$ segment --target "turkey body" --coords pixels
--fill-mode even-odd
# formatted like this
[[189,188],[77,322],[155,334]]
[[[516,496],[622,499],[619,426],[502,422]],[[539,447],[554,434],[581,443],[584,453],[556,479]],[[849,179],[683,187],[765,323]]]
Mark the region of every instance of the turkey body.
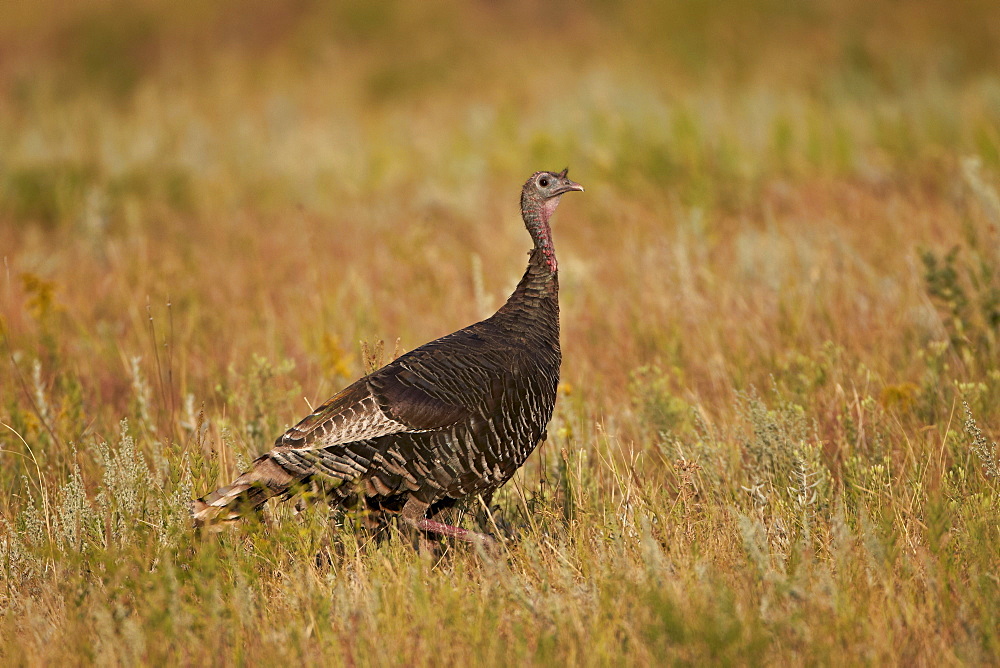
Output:
[[511,478],[546,435],[546,427],[554,411],[561,360],[559,335],[558,274],[547,221],[562,193],[583,188],[567,179],[564,173],[536,172],[522,189],[522,216],[535,242],[525,273],[509,300],[491,317],[419,347],[348,386],[278,438],[273,447],[232,483],[194,502],[193,513],[196,523],[233,519],[306,481],[320,484],[332,502],[354,505],[363,500],[368,509],[380,514],[401,514],[404,520],[425,531],[467,539],[478,534],[433,521],[460,500],[476,494],[487,497]]

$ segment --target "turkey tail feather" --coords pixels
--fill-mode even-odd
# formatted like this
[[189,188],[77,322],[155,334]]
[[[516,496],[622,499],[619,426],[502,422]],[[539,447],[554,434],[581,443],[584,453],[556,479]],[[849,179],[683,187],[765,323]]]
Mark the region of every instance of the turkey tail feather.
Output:
[[268,455],[264,455],[256,460],[248,471],[236,478],[231,485],[225,486],[197,500],[192,503],[192,516],[196,527],[216,521],[228,521],[237,519],[249,511],[259,508],[270,498],[284,493],[302,478],[291,475]]

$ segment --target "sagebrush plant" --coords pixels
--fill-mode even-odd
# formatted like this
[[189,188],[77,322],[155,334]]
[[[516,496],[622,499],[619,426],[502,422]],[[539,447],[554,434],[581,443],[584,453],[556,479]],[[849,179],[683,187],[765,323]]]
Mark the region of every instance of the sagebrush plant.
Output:
[[[1000,421],[997,327],[1000,128],[1000,4],[917,0],[901,21],[897,6],[853,0],[810,3],[580,3],[570,13],[531,3],[239,4],[143,3],[111,6],[78,0],[11,4],[0,24],[0,637],[4,664],[330,664],[335,665],[992,664],[1000,657],[1000,594],[996,432]],[[421,554],[402,533],[369,533],[355,513],[330,513],[323,503],[280,503],[215,535],[191,530],[190,500],[231,480],[288,426],[350,381],[394,356],[491,313],[513,288],[526,248],[513,194],[528,173],[568,166],[588,192],[553,220],[559,250],[564,361],[557,408],[545,442],[488,508],[473,499],[460,521],[505,538],[494,551],[445,543]]]
[[997,444],[988,441],[976,423],[968,403],[963,402],[965,417],[964,427],[965,431],[972,440],[972,450],[979,460],[982,467],[983,474],[988,478],[992,478],[995,482],[1000,475],[1000,466],[997,459]]
[[[951,344],[964,364],[974,366],[982,360],[992,360],[997,356],[1000,331],[1000,217],[1000,196],[994,186],[984,179],[980,159],[966,158],[961,162],[963,181],[967,194],[963,201],[963,214],[964,243],[955,245],[943,255],[926,248],[921,255],[924,266],[928,293],[940,307],[943,314],[942,322],[948,333]],[[990,364],[985,370],[997,371]]]

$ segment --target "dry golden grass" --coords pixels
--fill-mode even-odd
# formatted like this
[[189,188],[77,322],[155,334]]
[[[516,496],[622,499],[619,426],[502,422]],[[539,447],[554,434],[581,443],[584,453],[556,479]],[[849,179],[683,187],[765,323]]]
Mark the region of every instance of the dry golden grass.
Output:
[[[995,664],[1000,656],[1000,494],[994,437],[1000,420],[1000,199],[1000,12],[994,2],[943,3],[783,2],[573,3],[222,3],[76,2],[7,4],[0,31],[0,654],[4,664],[113,663],[376,665],[758,663]],[[345,517],[275,506],[270,527],[246,524],[207,540],[191,533],[186,502],[228,479],[287,426],[366,369],[360,341],[406,350],[483,317],[502,303],[520,275],[529,241],[517,215],[517,189],[531,171],[566,167],[588,191],[563,203],[553,226],[561,267],[564,380],[549,440],[500,496],[501,511],[520,536],[496,555],[459,545],[430,560],[399,540],[373,546]]]

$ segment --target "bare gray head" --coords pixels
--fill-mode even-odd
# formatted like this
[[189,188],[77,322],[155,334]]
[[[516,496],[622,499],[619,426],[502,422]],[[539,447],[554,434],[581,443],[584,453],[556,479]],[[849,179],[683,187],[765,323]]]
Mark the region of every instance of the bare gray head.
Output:
[[536,247],[545,250],[552,271],[557,270],[552,245],[549,220],[559,203],[561,196],[568,192],[584,190],[583,186],[568,179],[568,168],[558,173],[546,171],[536,172],[527,180],[522,189],[521,200],[522,217]]

